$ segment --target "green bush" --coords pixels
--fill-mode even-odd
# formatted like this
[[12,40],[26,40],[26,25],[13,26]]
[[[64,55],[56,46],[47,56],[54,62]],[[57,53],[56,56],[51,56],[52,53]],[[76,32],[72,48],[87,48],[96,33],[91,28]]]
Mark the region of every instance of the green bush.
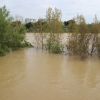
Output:
[[47,48],[45,49],[53,53],[58,54],[63,52],[63,46],[59,43],[61,42],[55,42],[57,41],[51,42],[49,40],[45,46]]
[[7,51],[8,53],[11,48],[14,49],[16,49],[21,47],[30,46],[30,45],[29,43],[25,41],[25,36],[26,36],[25,32],[26,34],[26,29],[24,25],[19,21],[15,21],[15,22],[12,21],[10,16],[9,15],[10,12],[7,10],[5,6],[1,8],[0,9],[0,55],[5,55]]

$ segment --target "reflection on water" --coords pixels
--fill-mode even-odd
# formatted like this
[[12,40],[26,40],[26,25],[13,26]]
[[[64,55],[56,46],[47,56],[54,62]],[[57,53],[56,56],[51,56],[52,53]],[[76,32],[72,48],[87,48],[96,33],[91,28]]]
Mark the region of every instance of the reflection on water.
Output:
[[12,52],[6,56],[2,57],[0,57],[0,100],[100,100],[100,94],[99,96],[100,90],[100,63],[99,59],[93,58],[86,59],[85,61],[81,61],[78,57],[63,55],[59,54],[55,54],[39,51],[41,50],[36,50],[32,48],[24,48],[26,49],[22,49]]
[[88,85],[92,87],[95,87],[99,82],[100,84],[100,64],[96,63],[99,62],[99,59],[98,61],[94,61],[94,63],[90,62],[88,62],[89,64],[87,65],[91,67],[88,68],[87,76],[89,77],[87,77]]
[[17,83],[18,81],[22,80],[25,76],[25,66],[26,62],[25,64],[26,61],[24,57],[24,52],[14,51],[16,52],[11,53],[6,56],[2,57],[0,57],[0,88],[3,88],[7,86],[12,86],[12,85]]

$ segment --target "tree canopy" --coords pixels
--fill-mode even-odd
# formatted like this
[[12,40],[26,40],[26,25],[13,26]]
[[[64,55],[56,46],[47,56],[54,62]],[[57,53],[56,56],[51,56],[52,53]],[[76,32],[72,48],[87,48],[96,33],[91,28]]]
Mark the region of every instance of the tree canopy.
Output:
[[26,32],[24,24],[23,26],[20,21],[15,21],[14,23],[11,16],[10,18],[10,11],[7,10],[6,6],[2,6],[4,7],[0,8],[0,55],[5,55],[5,53],[9,51],[11,49],[15,49],[21,47],[23,47],[29,44],[25,41],[25,32]]

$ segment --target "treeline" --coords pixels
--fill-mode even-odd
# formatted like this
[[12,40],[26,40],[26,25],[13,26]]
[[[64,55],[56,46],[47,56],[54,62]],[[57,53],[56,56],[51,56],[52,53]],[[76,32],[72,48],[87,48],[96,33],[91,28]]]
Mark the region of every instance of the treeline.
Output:
[[[89,55],[93,55],[94,54],[100,57],[100,26],[100,22],[98,20],[96,14],[93,21],[91,24],[87,24],[83,15],[78,15],[74,18],[68,21],[65,21],[64,24],[61,20],[61,12],[60,10],[56,8],[53,10],[52,8],[48,8],[46,12],[46,17],[44,22],[41,20],[38,21],[34,23],[29,23],[25,25],[27,29],[33,31],[35,36],[37,35],[37,41],[39,44],[39,40],[42,46],[42,50],[44,48],[51,52],[55,53],[59,53],[64,52],[65,48],[67,50],[65,51],[69,54],[79,55],[81,58],[85,58]],[[65,31],[68,35],[67,40],[67,42],[63,44],[62,42],[63,40],[62,36]],[[45,42],[43,41],[46,40]],[[49,34],[46,34],[47,33]]]
[[7,10],[6,6],[2,6],[4,7],[0,8],[0,55],[4,55],[11,50],[17,49],[21,47],[24,47],[30,45],[26,40],[25,42],[25,37],[26,29],[24,25],[19,21],[13,21],[13,19],[14,18],[10,17],[10,11]]
[[[49,8],[46,11],[45,20],[38,20],[38,21],[34,23],[30,23],[24,24],[17,20],[15,22],[12,17],[11,18],[9,14],[10,12],[6,9],[5,5],[4,7],[0,8],[0,55],[3,55],[11,49],[16,49],[22,47],[29,46],[30,44],[25,40],[26,32],[34,32],[34,38],[35,42],[34,46],[37,46],[37,48],[45,49],[46,50],[53,53],[61,53],[65,52],[72,55],[77,55],[81,57],[81,58],[85,58],[89,55],[94,55],[94,54],[100,57],[100,23],[98,20],[96,14],[93,21],[91,24],[87,24],[83,15],[78,15],[74,18],[68,21],[62,22],[61,19],[62,14],[60,10],[56,8],[55,9]],[[65,37],[63,33],[67,32],[67,36],[68,37],[64,38]],[[66,41],[64,44],[63,41]]]
[[60,53],[62,52],[62,48],[63,44],[62,46],[60,39],[61,41],[60,37],[61,39],[61,35],[63,32],[62,26],[61,15],[61,11],[59,9],[55,8],[56,9],[48,8],[46,12],[46,18],[44,19],[47,19],[43,21],[41,20],[36,21],[38,22],[32,23],[28,23],[25,25],[28,32],[34,32],[34,35],[36,42],[35,41],[37,48],[40,48],[48,50],[49,52],[56,53]]
[[83,58],[88,57],[86,56],[91,55],[96,54],[99,58],[100,56],[100,24],[98,20],[96,15],[95,15],[93,23],[91,25],[87,25],[85,21],[85,17],[84,19],[83,15],[76,15],[78,16],[74,19],[75,21],[75,23],[73,27],[74,28],[70,34],[68,40],[68,44],[66,45],[68,52],[68,53],[73,54],[75,54],[81,56]]

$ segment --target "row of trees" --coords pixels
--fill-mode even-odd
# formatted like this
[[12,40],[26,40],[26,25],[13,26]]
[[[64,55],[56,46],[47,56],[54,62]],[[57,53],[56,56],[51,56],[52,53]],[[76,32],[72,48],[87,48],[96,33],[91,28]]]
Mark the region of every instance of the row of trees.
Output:
[[[40,34],[40,39],[38,39],[38,41],[41,40],[40,42],[42,46],[42,50],[44,46],[48,51],[55,53],[62,53],[65,48],[67,49],[66,52],[70,54],[73,54],[78,55],[83,58],[84,58],[89,55],[97,54],[100,58],[100,34],[99,36],[100,30],[100,24],[98,20],[96,15],[95,14],[94,20],[92,24],[87,24],[83,15],[78,15],[74,18],[73,19],[66,22],[62,23],[61,18],[61,12],[60,10],[56,8],[53,10],[52,8],[48,8],[46,12],[46,21],[42,22],[43,21],[38,21],[31,26],[34,30],[35,36],[37,33],[39,37]],[[62,44],[62,36],[64,31],[67,32],[68,32],[68,37],[66,38],[67,40],[66,44]],[[46,41],[44,44],[43,40],[47,40]],[[45,37],[44,34],[44,32],[45,33]],[[48,34],[46,34],[47,33],[48,31]]]
[[75,54],[76,54],[82,57],[83,58],[84,58],[88,55],[93,55],[94,53],[98,55],[100,58],[100,34],[99,36],[100,30],[100,25],[96,15],[95,16],[94,20],[90,27],[88,27],[83,16],[84,15],[77,15],[77,17],[75,19],[75,23],[74,28],[72,34],[71,32],[68,39],[68,44],[66,45],[67,47],[68,53]]
[[[74,18],[73,19],[66,22],[62,23],[61,18],[62,14],[60,10],[56,8],[55,9],[49,8],[48,8],[46,12],[46,16],[45,21],[40,20],[35,23],[29,23],[25,25],[23,24],[19,21],[18,20],[14,21],[9,15],[10,12],[7,10],[5,6],[1,8],[0,9],[0,55],[3,55],[11,49],[15,49],[20,47],[24,47],[29,45],[29,43],[25,41],[26,30],[30,30],[34,32],[34,36],[37,44],[37,47],[40,47],[40,45],[42,49],[45,49],[49,51],[50,52],[56,53],[60,53],[64,52],[65,48],[67,53],[72,54],[78,55],[83,58],[87,57],[86,56],[95,54],[96,53],[100,58],[100,34],[99,36],[100,30],[100,25],[96,15],[95,16],[93,23],[89,25],[87,25],[84,17],[82,16],[84,15],[78,15]],[[67,31],[67,39],[66,37],[67,42],[64,44],[62,43],[63,39],[62,37],[65,30],[66,29]]]
[[0,8],[0,55],[5,55],[6,53],[7,52],[8,52],[12,49],[16,49],[20,47],[24,47],[29,45],[29,43],[25,41],[25,37],[26,29],[24,25],[20,23],[22,22],[18,21],[13,21],[13,19],[14,18],[10,17],[10,13],[6,8],[6,6],[2,6],[4,7]]
[[33,33],[34,31],[34,35],[36,42],[38,48],[39,44],[43,50],[44,48],[50,52],[56,53],[60,53],[62,52],[61,48],[62,50],[61,46],[62,46],[60,41],[61,35],[63,32],[62,25],[61,16],[61,12],[60,10],[56,8],[53,10],[52,8],[48,8],[46,12],[46,18],[44,19],[47,19],[43,21],[41,20],[36,21],[38,22],[32,23],[28,23],[25,25],[27,30],[30,31],[30,29]]

